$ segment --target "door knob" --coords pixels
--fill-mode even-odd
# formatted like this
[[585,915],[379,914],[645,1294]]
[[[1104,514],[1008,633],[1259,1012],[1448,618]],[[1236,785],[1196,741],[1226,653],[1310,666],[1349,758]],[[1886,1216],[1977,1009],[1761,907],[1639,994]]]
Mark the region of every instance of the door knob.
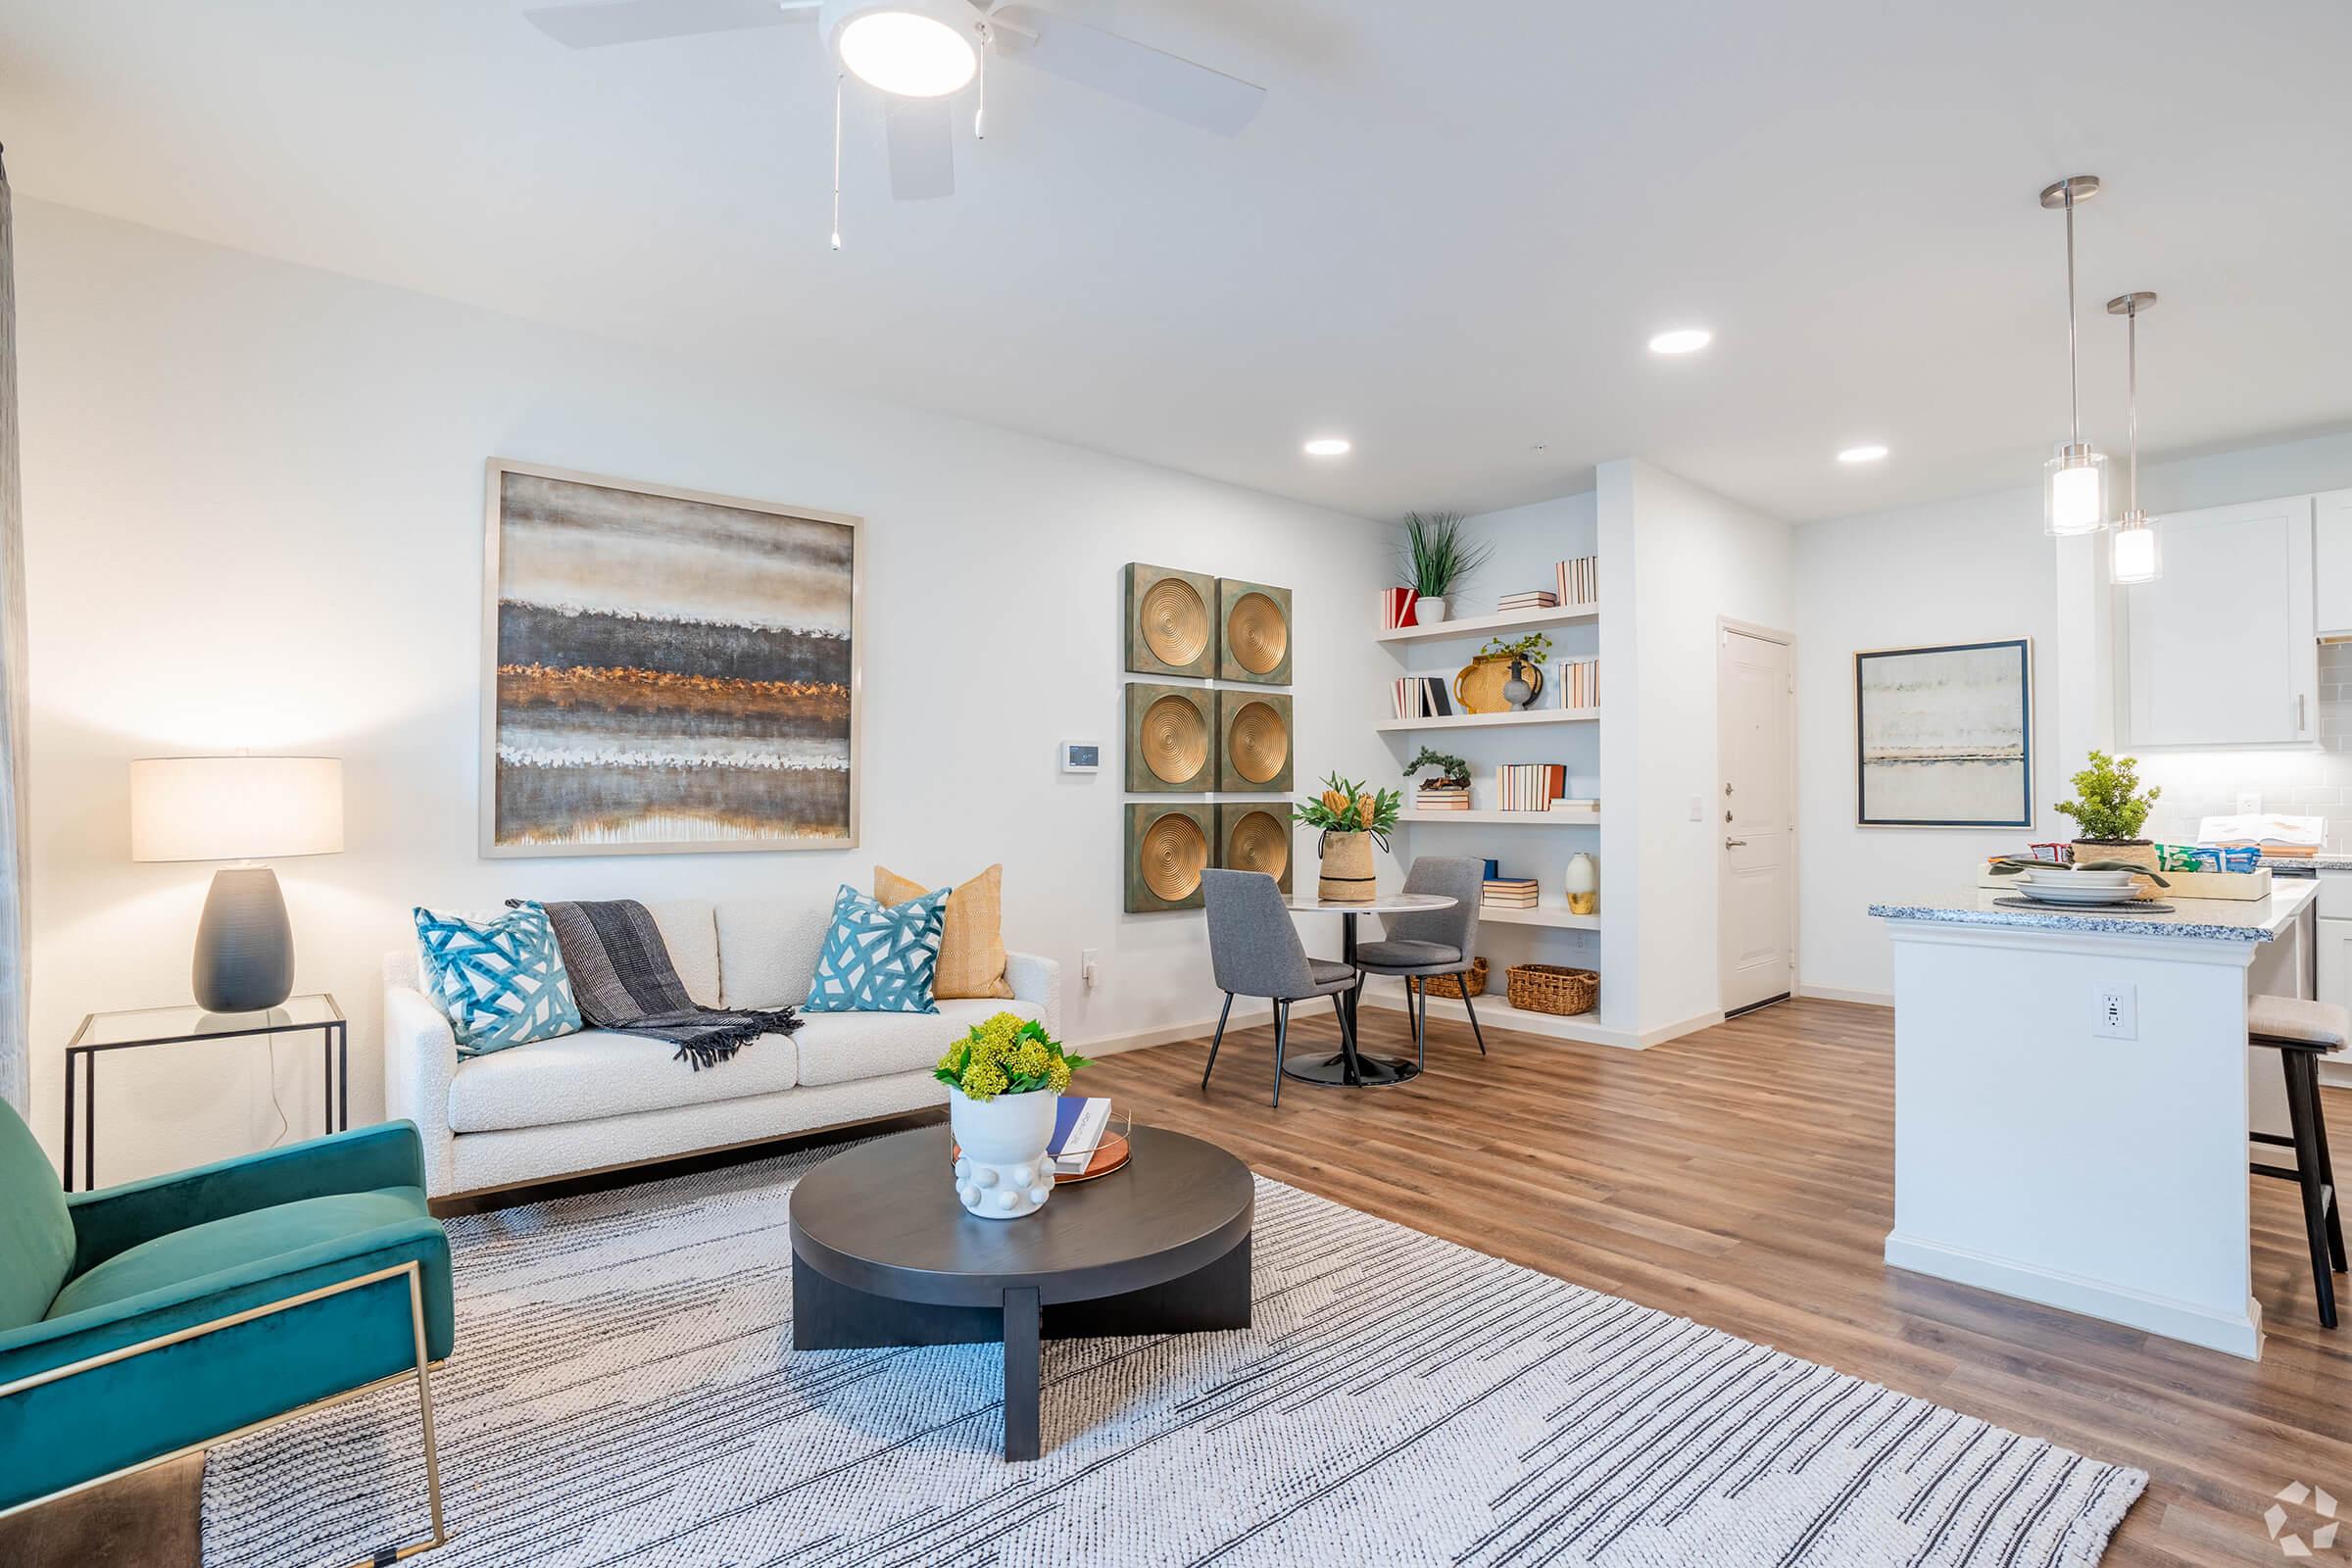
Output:
[[1740,839],[1726,838],[1725,847],[1729,849],[1747,847],[1747,841]]

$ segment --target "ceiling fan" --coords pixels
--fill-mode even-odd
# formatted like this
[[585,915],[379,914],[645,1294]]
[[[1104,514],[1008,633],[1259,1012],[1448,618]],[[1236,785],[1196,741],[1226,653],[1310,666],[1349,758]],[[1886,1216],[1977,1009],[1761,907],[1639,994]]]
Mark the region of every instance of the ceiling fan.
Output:
[[569,48],[595,48],[699,34],[812,23],[838,69],[885,94],[888,154],[894,197],[906,201],[954,194],[952,99],[979,76],[985,105],[985,58],[994,52],[1199,127],[1231,137],[1250,123],[1264,98],[1264,88],[1112,33],[1024,4],[983,0],[589,0],[526,10],[525,17],[545,34]]

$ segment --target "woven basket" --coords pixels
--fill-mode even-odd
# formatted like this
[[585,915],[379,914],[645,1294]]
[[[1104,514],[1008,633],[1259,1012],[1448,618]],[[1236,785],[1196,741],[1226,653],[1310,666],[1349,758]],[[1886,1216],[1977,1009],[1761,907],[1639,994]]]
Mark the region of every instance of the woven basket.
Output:
[[1510,965],[1506,973],[1507,999],[1512,1006],[1524,1010],[1569,1016],[1592,1010],[1596,1002],[1598,976],[1594,971],[1543,964]]
[[[1446,999],[1462,999],[1463,985],[1459,975],[1425,976],[1419,984],[1427,995]],[[1488,960],[1482,956],[1474,958],[1468,973],[1468,993],[1472,998],[1486,993],[1490,970]]]

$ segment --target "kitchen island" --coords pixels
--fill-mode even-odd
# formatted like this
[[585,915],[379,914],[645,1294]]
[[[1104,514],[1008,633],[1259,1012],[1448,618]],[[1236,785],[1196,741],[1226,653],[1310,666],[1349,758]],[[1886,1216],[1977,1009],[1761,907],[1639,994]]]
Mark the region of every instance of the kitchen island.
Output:
[[2255,1359],[2261,1350],[2260,1307],[2250,1298],[2248,1129],[2284,1126],[2278,1060],[2245,1046],[2248,993],[2311,996],[2315,883],[2278,878],[2268,898],[2244,902],[2168,898],[2173,913],[2004,907],[2005,893],[1971,889],[1945,902],[1872,905],[1893,940],[1896,1054],[1895,1222],[1884,1248],[1887,1263]]

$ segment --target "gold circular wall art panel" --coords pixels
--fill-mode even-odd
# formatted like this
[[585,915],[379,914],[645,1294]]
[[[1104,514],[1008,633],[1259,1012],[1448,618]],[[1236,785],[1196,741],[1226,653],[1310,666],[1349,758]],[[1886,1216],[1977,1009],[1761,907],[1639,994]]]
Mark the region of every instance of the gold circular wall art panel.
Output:
[[1140,746],[1146,764],[1159,780],[1178,785],[1197,777],[1206,764],[1210,738],[1206,719],[1195,703],[1182,696],[1167,695],[1151,704],[1140,724]]
[[1162,578],[1146,592],[1138,612],[1145,644],[1153,656],[1171,667],[1189,666],[1207,650],[1210,632],[1210,614],[1199,592],[1190,583],[1178,578]]
[[1282,608],[1264,594],[1251,592],[1236,600],[1227,618],[1226,635],[1235,659],[1253,675],[1268,675],[1280,667],[1287,653],[1289,630]]
[[1253,784],[1265,784],[1279,777],[1289,757],[1290,739],[1284,717],[1267,703],[1251,702],[1243,707],[1234,716],[1225,741],[1234,770]]
[[1199,889],[1208,858],[1208,844],[1200,826],[1188,816],[1169,814],[1154,819],[1144,831],[1139,848],[1140,871],[1144,883],[1157,899],[1172,903],[1187,899]]
[[1280,880],[1289,866],[1291,835],[1288,825],[1269,811],[1253,810],[1243,816],[1234,826],[1228,850],[1233,868],[1261,872]]

